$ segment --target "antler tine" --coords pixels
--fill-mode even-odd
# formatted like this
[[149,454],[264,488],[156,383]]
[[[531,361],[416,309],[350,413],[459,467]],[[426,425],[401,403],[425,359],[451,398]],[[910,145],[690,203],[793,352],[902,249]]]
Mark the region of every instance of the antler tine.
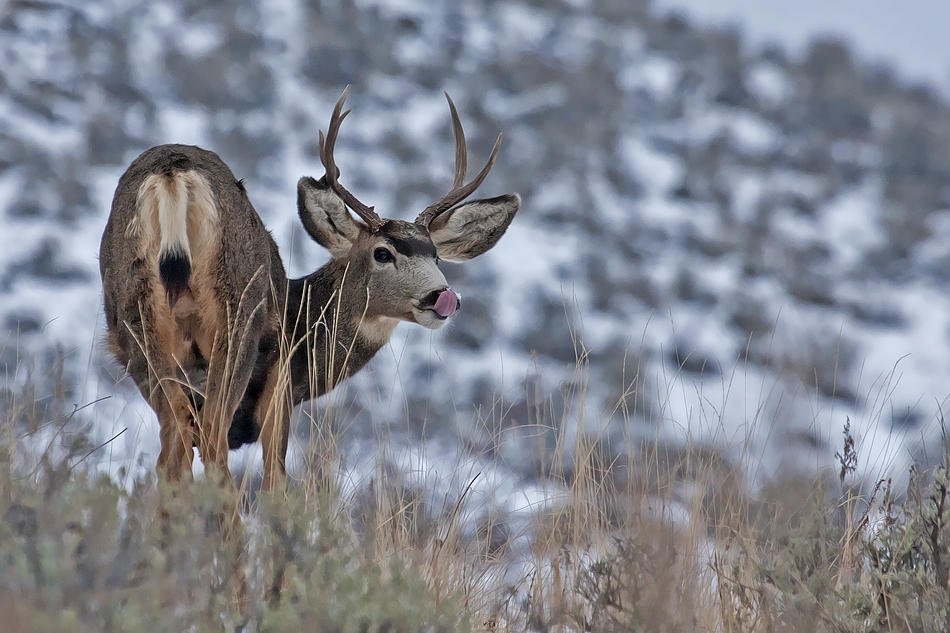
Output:
[[350,111],[341,111],[348,95],[349,86],[347,86],[334,107],[326,137],[321,130],[319,134],[320,157],[326,172],[326,181],[332,190],[341,198],[344,203],[366,222],[372,232],[377,231],[384,223],[373,207],[365,205],[339,183],[340,171],[336,165],[333,154],[339,130],[343,121]]
[[434,219],[472,194],[481,184],[487,176],[494,164],[504,135],[499,134],[487,161],[485,165],[475,178],[468,185],[463,185],[467,167],[467,153],[464,134],[457,110],[450,97],[446,94],[451,113],[456,146],[456,172],[453,187],[443,198],[426,208],[417,218],[414,222],[427,227]]
[[443,92],[448,102],[451,114],[456,151],[456,170],[453,190],[458,188],[463,185],[467,169],[467,151],[463,128],[455,105],[448,93]]

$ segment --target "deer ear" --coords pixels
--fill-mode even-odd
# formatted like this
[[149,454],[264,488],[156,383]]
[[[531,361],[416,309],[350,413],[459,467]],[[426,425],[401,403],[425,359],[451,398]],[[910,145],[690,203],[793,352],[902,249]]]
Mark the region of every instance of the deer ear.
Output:
[[463,261],[471,259],[489,250],[498,242],[509,226],[520,206],[521,200],[519,194],[508,194],[494,198],[473,201],[450,210],[436,217],[429,225],[430,236],[436,248],[439,257],[448,261]]
[[316,242],[328,249],[334,258],[346,255],[359,235],[359,225],[352,217],[339,197],[330,190],[324,179],[318,181],[310,177],[302,177],[298,182],[298,198],[297,203],[299,215],[306,231]]

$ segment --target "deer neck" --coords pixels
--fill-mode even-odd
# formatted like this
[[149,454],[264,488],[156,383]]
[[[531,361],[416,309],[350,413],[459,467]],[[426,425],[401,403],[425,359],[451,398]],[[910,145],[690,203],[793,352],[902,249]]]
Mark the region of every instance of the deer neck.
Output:
[[366,309],[367,293],[367,276],[358,269],[335,260],[331,261],[309,276],[288,281],[288,293],[286,325],[294,350],[291,360],[291,371],[295,404],[325,394],[342,381],[356,373],[389,341],[398,320],[369,314]]

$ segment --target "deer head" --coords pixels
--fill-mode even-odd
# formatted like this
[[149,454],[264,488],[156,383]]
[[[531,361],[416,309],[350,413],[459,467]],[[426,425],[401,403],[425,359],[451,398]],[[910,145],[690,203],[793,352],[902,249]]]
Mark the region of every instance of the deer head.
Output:
[[449,288],[437,264],[439,260],[459,262],[478,256],[493,247],[506,231],[520,205],[520,196],[513,194],[460,204],[477,189],[492,168],[502,139],[500,134],[485,165],[475,178],[466,185],[467,153],[463,129],[454,103],[446,94],[452,118],[456,148],[456,167],[453,187],[446,195],[420,213],[414,222],[381,218],[372,207],[362,203],[339,182],[339,172],[334,159],[334,149],[342,121],[350,111],[342,111],[348,92],[348,87],[335,105],[326,137],[320,132],[320,154],[326,173],[319,181],[306,176],[298,181],[298,212],[308,235],[329,251],[333,259],[348,266],[353,276],[364,280],[367,294],[366,318],[389,318],[417,323],[432,330],[442,327],[460,308],[460,297]]

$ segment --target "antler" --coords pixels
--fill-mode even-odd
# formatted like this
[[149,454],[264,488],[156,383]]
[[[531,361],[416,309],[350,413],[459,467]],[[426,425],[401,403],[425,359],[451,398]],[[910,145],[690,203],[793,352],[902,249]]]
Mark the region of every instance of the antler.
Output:
[[428,227],[434,219],[466,198],[476,190],[488,175],[495,161],[502,139],[502,134],[499,134],[486,164],[474,179],[468,185],[463,185],[467,168],[467,152],[463,130],[456,107],[448,94],[444,93],[448,102],[452,119],[456,150],[456,165],[455,178],[452,189],[441,199],[428,207],[416,218],[415,223]]
[[385,222],[375,211],[373,207],[365,205],[341,185],[338,180],[340,172],[335,163],[333,155],[334,149],[341,123],[351,110],[341,112],[349,90],[349,85],[344,90],[333,111],[326,137],[321,130],[319,136],[320,157],[326,171],[325,179],[332,191],[338,195],[347,206],[366,222],[372,232],[376,232]]

